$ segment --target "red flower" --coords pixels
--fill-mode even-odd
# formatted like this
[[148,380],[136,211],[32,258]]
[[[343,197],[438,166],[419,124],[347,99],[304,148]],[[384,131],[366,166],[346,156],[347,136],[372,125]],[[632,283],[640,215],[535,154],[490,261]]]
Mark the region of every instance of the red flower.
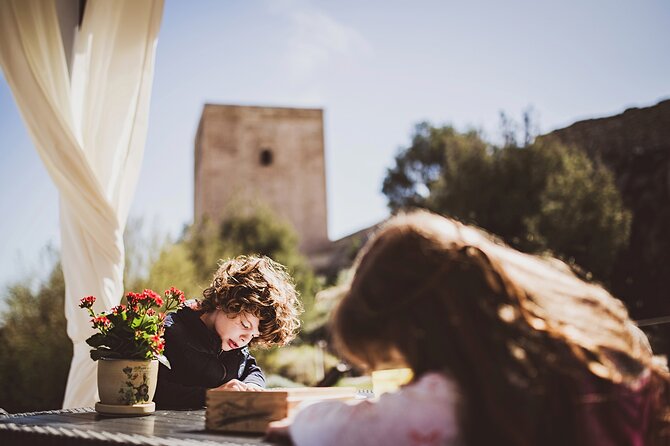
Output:
[[160,354],[163,352],[165,346],[165,342],[163,338],[162,338],[160,334],[156,334],[156,335],[151,336],[152,348],[153,349],[155,353]]
[[112,312],[114,315],[118,315],[118,314],[123,312],[126,308],[125,305],[119,305],[112,308]]
[[151,342],[152,346],[151,347],[154,352],[159,355],[162,353],[165,348],[165,340],[158,334],[154,334],[156,335],[151,336]]
[[165,345],[164,341],[154,347],[153,348],[154,353],[158,355],[162,354],[164,350]]
[[79,307],[82,308],[92,308],[93,305],[96,299],[94,296],[89,296],[82,298],[80,301]]
[[107,328],[111,326],[111,320],[110,322],[106,315],[101,315],[93,318],[91,321],[93,325],[93,328],[103,329]]
[[181,290],[174,288],[176,287],[172,287],[167,290],[165,290],[164,294],[166,298],[171,299],[177,299],[177,300],[179,304],[183,304],[185,300],[184,294]]
[[129,305],[133,306],[138,302],[143,299],[143,298],[142,294],[138,293],[130,292],[126,295]]
[[[165,346],[165,341],[163,337],[165,330],[164,324],[166,315],[179,308],[179,302],[183,302],[183,292],[171,286],[165,293],[164,298],[148,288],[140,293],[128,292],[126,295],[128,304],[112,307],[109,312],[95,313],[92,308],[96,298],[92,296],[88,296],[80,300],[80,307],[87,310],[92,317],[91,322],[98,333],[92,336],[87,340],[97,353],[91,355],[94,360],[101,358],[123,355],[127,358],[138,357],[155,358],[163,353]],[[157,312],[160,307],[164,308],[164,312]]]
[[144,299],[146,299],[150,301],[159,307],[163,305],[163,299],[155,292],[154,291],[149,289],[145,289],[142,294]]

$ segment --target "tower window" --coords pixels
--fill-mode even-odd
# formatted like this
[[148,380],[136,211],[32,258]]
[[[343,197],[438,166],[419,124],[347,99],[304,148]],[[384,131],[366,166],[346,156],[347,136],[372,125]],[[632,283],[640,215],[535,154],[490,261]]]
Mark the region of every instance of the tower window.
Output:
[[273,162],[273,154],[271,150],[266,148],[261,150],[260,155],[260,164],[263,166],[268,166],[272,164]]

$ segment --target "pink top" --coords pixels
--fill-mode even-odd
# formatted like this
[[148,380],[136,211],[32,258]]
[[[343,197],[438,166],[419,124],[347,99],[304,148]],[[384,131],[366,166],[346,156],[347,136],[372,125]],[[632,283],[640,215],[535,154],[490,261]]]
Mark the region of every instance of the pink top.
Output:
[[645,434],[649,428],[652,417],[653,390],[650,385],[651,379],[651,373],[647,370],[634,388],[593,380],[583,382],[582,404],[577,414],[583,420],[582,429],[578,434],[585,440],[585,444],[597,446],[614,446],[624,444],[630,446],[643,446],[645,442]]
[[455,384],[439,373],[427,373],[414,383],[408,385],[393,393],[384,394],[377,400],[365,400],[348,403],[332,401],[320,402],[307,406],[298,412],[290,427],[290,435],[296,446],[307,445],[325,446],[330,445],[394,445],[415,446],[458,445],[458,429],[456,421],[456,404],[458,395]]

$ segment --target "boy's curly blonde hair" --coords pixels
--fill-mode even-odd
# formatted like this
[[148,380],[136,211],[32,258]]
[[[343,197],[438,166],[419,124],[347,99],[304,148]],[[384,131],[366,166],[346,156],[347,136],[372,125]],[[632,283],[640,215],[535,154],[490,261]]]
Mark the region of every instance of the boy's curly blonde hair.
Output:
[[210,286],[203,291],[204,299],[201,303],[201,307],[206,313],[221,309],[232,317],[243,312],[249,313],[259,318],[259,337],[253,339],[251,344],[268,346],[273,345],[285,345],[294,339],[300,326],[299,314],[303,311],[293,282],[284,266],[265,256],[239,256],[221,262]]

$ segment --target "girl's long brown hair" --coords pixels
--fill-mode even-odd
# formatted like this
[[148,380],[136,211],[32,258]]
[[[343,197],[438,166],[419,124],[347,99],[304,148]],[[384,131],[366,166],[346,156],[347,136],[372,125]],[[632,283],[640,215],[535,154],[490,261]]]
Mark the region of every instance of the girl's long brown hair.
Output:
[[615,439],[617,426],[607,426],[621,418],[619,398],[640,394],[647,403],[629,415],[649,420],[645,444],[668,444],[670,378],[666,370],[655,363],[646,338],[631,321],[623,304],[599,286],[580,281],[561,261],[523,254],[496,241],[481,231],[427,212],[415,212],[394,217],[367,243],[358,259],[350,289],[337,308],[332,322],[336,347],[351,363],[371,367],[387,362],[398,351],[417,376],[429,371],[443,371],[458,383],[462,397],[458,415],[466,444],[529,445],[562,445],[589,444],[594,424],[607,427]]

